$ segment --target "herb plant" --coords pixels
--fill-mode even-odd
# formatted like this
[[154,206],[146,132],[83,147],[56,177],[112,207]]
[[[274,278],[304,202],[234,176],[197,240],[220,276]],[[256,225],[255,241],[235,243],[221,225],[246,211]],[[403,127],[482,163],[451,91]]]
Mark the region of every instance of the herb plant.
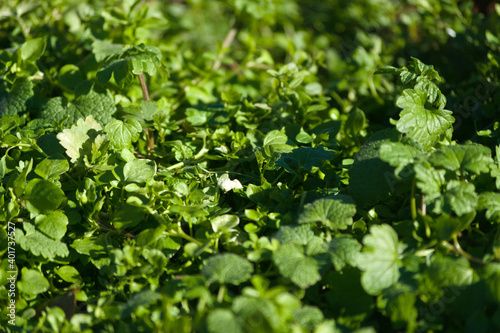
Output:
[[[434,332],[500,332],[500,163],[499,94],[500,70],[500,6],[495,3],[480,13],[472,1],[286,1],[282,0],[160,1],[52,1],[11,0],[0,4],[0,329],[6,332]],[[15,316],[9,318],[11,302],[15,305]]]

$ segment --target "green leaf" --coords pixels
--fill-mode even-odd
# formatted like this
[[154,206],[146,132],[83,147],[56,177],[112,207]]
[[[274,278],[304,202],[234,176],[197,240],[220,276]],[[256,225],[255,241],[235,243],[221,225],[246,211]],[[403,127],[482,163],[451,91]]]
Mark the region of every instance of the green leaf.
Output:
[[430,266],[426,269],[425,274],[439,288],[455,286],[465,286],[471,284],[474,278],[474,271],[470,266],[469,262],[465,257],[445,256],[439,254],[432,256]]
[[396,232],[386,223],[381,225],[374,225],[370,227],[370,233],[363,238],[363,243],[364,247],[361,255],[358,259],[358,267],[363,271],[361,279],[362,286],[367,293],[371,295],[376,295],[381,293],[385,289],[391,286],[397,282],[400,276],[399,269],[402,265],[398,257],[402,251],[398,243],[398,237]]
[[300,143],[306,144],[311,143],[314,139],[315,138],[311,136],[306,132],[305,132],[303,128],[301,128],[299,133],[296,135],[295,140]]
[[72,266],[62,266],[54,270],[57,275],[63,280],[70,283],[79,283],[83,282],[83,281],[77,269],[76,269]]
[[329,134],[330,138],[331,138],[335,137],[338,132],[340,131],[342,122],[340,121],[325,121],[327,122],[323,122],[317,126],[312,129],[312,133],[317,135],[324,134]]
[[49,212],[47,215],[42,214],[38,215],[35,219],[35,224],[40,231],[46,235],[56,240],[61,239],[65,234],[67,229],[68,219],[62,211],[57,210]]
[[[242,322],[241,326],[252,333],[265,333],[278,331],[283,324],[280,317],[280,314],[276,305],[271,300],[251,297],[247,296],[238,296],[233,300],[232,307],[233,311]],[[258,317],[258,321],[254,320]]]
[[336,155],[334,152],[325,150],[323,147],[298,147],[300,148],[293,149],[292,152],[282,154],[276,164],[279,167],[284,167],[288,172],[293,173],[293,170],[303,169],[307,171],[311,171],[313,167],[321,167],[324,161],[330,160]]
[[211,220],[212,229],[216,232],[223,231],[229,231],[233,229],[238,225],[240,221],[238,216],[235,215],[225,214],[224,215],[218,216]]
[[409,331],[413,331],[416,324],[416,320],[418,316],[418,312],[415,306],[416,298],[415,294],[410,292],[406,292],[400,294],[395,297],[390,299],[387,305],[386,311],[388,312],[390,318],[394,328],[399,329],[405,328]]
[[300,309],[293,312],[294,321],[304,328],[308,330],[313,330],[319,323],[323,321],[324,316],[321,310],[314,306],[305,306]]
[[112,120],[112,116],[116,111],[116,107],[112,96],[109,91],[105,94],[91,90],[87,93],[79,96],[73,101],[69,101],[63,97],[55,97],[50,99],[42,108],[40,112],[40,117],[49,123],[62,123],[66,126],[76,123],[78,119],[82,118],[84,119],[91,115],[101,125],[106,124]]
[[446,146],[434,152],[430,155],[429,160],[434,166],[446,169],[452,171],[457,171],[461,172],[468,171],[477,174],[489,172],[490,167],[493,163],[493,159],[491,157],[491,152],[489,148],[481,145],[456,145],[452,146]]
[[287,144],[288,138],[284,132],[284,130],[281,131],[277,130],[271,130],[264,138],[263,143],[264,149],[271,147],[275,152],[280,153],[286,153],[292,151],[293,147]]
[[366,119],[365,115],[363,111],[357,108],[350,112],[345,124],[344,129],[346,134],[351,137],[354,138],[358,136],[361,131],[364,127],[366,120]]
[[78,85],[84,81],[84,79],[79,67],[73,64],[69,64],[63,66],[59,71],[58,76],[59,82],[64,86],[74,91]]
[[331,257],[332,262],[334,266],[337,271],[341,271],[347,264],[355,268],[358,264],[358,259],[361,254],[362,245],[355,239],[347,235],[342,235],[332,239],[332,240],[329,244],[329,253]]
[[493,298],[497,303],[500,302],[500,263],[489,263],[485,268],[483,274],[485,282]]
[[377,69],[374,73],[375,74],[399,74],[402,70],[398,68],[391,66],[384,66],[382,67]]
[[143,219],[145,215],[144,210],[138,207],[133,206],[126,204],[117,211],[114,215],[112,220],[112,224],[118,229],[132,228],[140,223]]
[[88,131],[101,131],[101,126],[94,119],[92,116],[88,116],[85,120],[79,119],[76,125],[72,125],[70,129],[64,129],[61,133],[57,134],[57,138],[62,146],[66,149],[66,153],[71,159],[71,163],[76,163],[82,156],[90,154],[91,150],[91,145],[87,143],[91,140],[90,134],[94,137],[96,136]]
[[68,247],[63,243],[57,240],[52,239],[34,228],[36,227],[29,223],[23,223],[23,227],[26,233],[25,235],[20,229],[16,229],[16,239],[18,240],[19,244],[23,250],[31,252],[34,256],[42,256],[48,259],[53,259],[58,256],[61,257],[65,257],[69,255]]
[[20,292],[26,294],[29,298],[33,298],[37,295],[46,291],[49,289],[49,282],[39,270],[34,269],[30,269],[23,267],[21,274],[21,279],[17,282],[17,286]]
[[220,284],[229,284],[238,285],[250,279],[253,268],[252,264],[246,259],[232,253],[226,253],[213,256],[205,261],[201,272],[206,277],[209,282],[216,282]]
[[67,160],[60,154],[56,154],[46,158],[38,164],[35,168],[34,172],[42,178],[52,182],[58,179],[60,175],[69,170],[69,164]]
[[405,133],[411,138],[421,144],[424,149],[428,149],[433,146],[438,142],[445,139],[454,121],[451,111],[442,109],[430,108],[425,106],[426,100],[426,96],[420,92],[412,89],[405,89],[395,104],[403,109],[400,114],[400,118],[397,122],[396,127],[401,133]]
[[358,320],[368,317],[373,313],[374,303],[374,298],[365,292],[361,285],[361,272],[357,269],[350,267],[345,267],[342,272],[332,272],[325,277],[326,282],[330,286],[330,290],[326,291],[325,296],[332,314],[347,317],[355,318]]
[[414,166],[414,170],[416,175],[416,184],[419,189],[426,195],[426,202],[431,202],[437,198],[441,195],[441,190],[445,183],[445,170],[437,170],[426,164],[419,163]]
[[303,212],[298,216],[298,224],[309,223],[314,223],[319,222],[331,229],[335,229],[346,230],[353,222],[352,218],[356,212],[356,207],[350,197],[342,195],[338,195],[338,196],[326,198],[318,199],[311,203],[304,206]]
[[21,57],[24,61],[34,62],[40,58],[43,54],[45,50],[46,44],[45,39],[41,38],[36,38],[27,41],[23,43],[20,49],[20,53]]
[[398,142],[391,142],[389,143],[385,143],[381,145],[379,153],[382,160],[388,163],[392,166],[401,168],[416,161],[419,156],[420,158],[423,154],[416,148],[406,144]]
[[126,163],[123,169],[124,181],[127,183],[135,182],[133,183],[141,183],[146,182],[150,180],[155,176],[156,172],[156,162],[146,159],[135,159]]
[[135,311],[139,307],[147,308],[147,306],[157,301],[161,297],[159,293],[151,290],[142,290],[134,295],[130,298],[129,298],[127,302],[119,305],[121,312],[120,317],[123,319],[129,318]]
[[281,244],[289,243],[289,242],[303,245],[307,245],[315,237],[314,233],[311,228],[311,224],[303,224],[305,225],[293,226],[281,226],[278,231],[274,236]]
[[[113,76],[117,84],[122,88],[123,88],[132,81],[134,73],[136,75],[143,73],[147,73],[152,76],[156,74],[156,70],[161,64],[162,55],[160,50],[156,47],[141,44],[128,49],[121,55],[121,59],[112,62],[98,72],[97,77],[100,83],[103,84],[107,83],[111,78]],[[107,44],[96,44],[96,52],[98,52],[99,58],[105,57],[110,52],[115,49],[118,50],[118,46]]]
[[186,111],[186,120],[194,126],[200,126],[206,123],[214,114],[215,113],[205,110],[200,110],[193,108],[187,108]]
[[0,81],[0,116],[10,115],[14,115],[26,111],[27,107],[27,103],[30,98],[34,95],[33,87],[32,83],[28,77],[18,77],[12,86],[9,91],[6,89],[4,84]]
[[142,130],[141,124],[137,120],[133,119],[128,119],[124,122],[118,119],[114,119],[105,126],[104,131],[107,135],[110,141],[111,147],[116,151],[120,151],[125,148],[129,149],[132,148],[132,143],[137,141]]
[[140,232],[137,236],[136,241],[137,239],[137,244],[141,246],[147,246],[157,241],[163,234],[166,228],[164,225],[160,225],[159,227],[150,229],[146,229]]
[[434,219],[428,218],[429,222],[428,223],[434,231],[436,235],[439,240],[449,240],[453,237],[457,235],[457,233],[465,229],[472,221],[476,215],[474,212],[458,217],[453,217],[446,214],[442,214]]
[[208,332],[213,333],[227,332],[242,333],[243,331],[237,319],[231,310],[223,309],[217,308],[207,316],[207,326]]
[[106,40],[103,41],[99,40],[95,40],[92,44],[92,51],[94,54],[97,62],[100,62],[113,55],[119,54],[127,47],[121,44],[115,44],[110,42]]
[[28,163],[24,163],[24,165],[21,164],[22,170],[16,178],[13,183],[13,191],[16,197],[21,197],[25,191],[25,187],[26,183],[27,175],[31,172],[33,164],[33,160],[31,158]]
[[314,258],[306,256],[302,246],[292,243],[284,243],[273,255],[273,260],[280,272],[284,277],[288,278],[295,284],[304,289],[313,285],[321,279],[319,272],[319,267],[318,263]]
[[380,159],[379,154],[380,147],[385,143],[398,141],[399,135],[397,131],[393,130],[385,130],[376,133],[366,141],[356,156],[354,162],[348,171],[349,175],[349,182],[348,189],[349,193],[356,203],[362,207],[368,207],[386,199],[394,188],[393,181],[393,168],[387,163]]
[[500,222],[500,193],[488,192],[484,192],[479,195],[478,205],[480,210],[486,210],[486,218],[491,221]]
[[474,184],[470,183],[465,183],[457,181],[451,180],[446,184],[446,192],[442,198],[443,204],[443,208],[442,208],[445,213],[451,214],[452,211],[459,216],[475,212],[477,206],[478,198],[476,193]]
[[32,179],[26,186],[25,193],[26,207],[30,212],[34,214],[47,213],[58,208],[65,198],[64,192],[55,184],[46,180],[40,179]]

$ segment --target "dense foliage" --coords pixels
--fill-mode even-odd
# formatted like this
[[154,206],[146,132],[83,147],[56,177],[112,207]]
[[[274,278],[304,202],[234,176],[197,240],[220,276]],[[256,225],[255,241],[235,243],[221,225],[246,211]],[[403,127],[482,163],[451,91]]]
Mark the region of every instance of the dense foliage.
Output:
[[[349,0],[178,0],[174,1],[8,0],[0,3],[0,264],[0,329],[9,332],[353,332],[499,332],[500,326],[500,5],[482,6],[467,0]],[[10,272],[17,271],[15,288],[16,325],[9,324]]]

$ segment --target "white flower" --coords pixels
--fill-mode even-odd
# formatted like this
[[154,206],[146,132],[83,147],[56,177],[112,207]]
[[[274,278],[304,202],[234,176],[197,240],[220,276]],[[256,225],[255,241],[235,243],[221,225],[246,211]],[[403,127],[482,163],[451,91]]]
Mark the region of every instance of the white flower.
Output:
[[232,180],[230,179],[228,174],[224,174],[222,175],[221,175],[218,181],[218,186],[224,190],[226,192],[227,192],[234,189],[242,189],[243,187],[239,180],[238,179]]

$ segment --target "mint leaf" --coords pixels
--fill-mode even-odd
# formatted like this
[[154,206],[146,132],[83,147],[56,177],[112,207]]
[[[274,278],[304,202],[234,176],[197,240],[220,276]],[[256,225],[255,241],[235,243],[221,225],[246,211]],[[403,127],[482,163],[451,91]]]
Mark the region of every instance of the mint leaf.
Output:
[[10,115],[14,115],[26,111],[27,107],[27,103],[30,98],[34,95],[33,87],[32,83],[28,77],[19,77],[8,91],[2,81],[0,81],[0,116]]
[[23,250],[31,252],[34,256],[42,256],[47,259],[53,259],[58,256],[61,257],[65,257],[69,255],[68,247],[63,243],[57,240],[52,239],[34,228],[36,227],[29,223],[23,223],[24,233],[20,229],[16,229],[16,239],[18,240],[19,244]]
[[141,124],[137,120],[133,119],[128,119],[123,122],[122,120],[114,119],[105,125],[104,131],[107,135],[110,141],[111,147],[116,151],[120,151],[125,148],[129,149],[132,148],[132,142],[137,141],[142,130]]
[[40,112],[40,117],[50,123],[54,122],[58,123],[62,123],[66,126],[76,123],[78,119],[82,118],[84,119],[91,115],[100,125],[106,124],[112,120],[112,116],[116,111],[116,107],[112,96],[109,91],[105,94],[91,90],[87,93],[79,96],[73,101],[69,101],[63,97],[55,97],[50,99],[42,108]]
[[433,146],[438,142],[448,137],[448,133],[454,121],[451,111],[429,107],[425,105],[427,99],[424,93],[411,89],[406,89],[396,102],[397,106],[403,108],[400,114],[400,118],[396,124],[396,128],[402,133],[404,133],[422,145],[423,149],[428,149]]
[[398,243],[398,237],[393,228],[386,224],[370,226],[370,233],[363,238],[363,251],[358,259],[358,266],[362,271],[361,283],[365,291],[371,295],[376,295],[381,293],[385,289],[391,286],[397,282],[400,276],[399,269],[402,265],[399,259],[402,250]]
[[298,222],[299,224],[308,223],[314,223],[319,222],[331,229],[335,229],[346,230],[353,222],[352,218],[356,212],[356,207],[350,197],[342,195],[339,195],[334,197],[324,198],[316,200],[312,203],[305,205],[303,212],[299,215]]
[[206,277],[209,282],[216,282],[220,284],[224,284],[229,283],[229,284],[238,285],[250,279],[253,268],[252,264],[246,259],[232,253],[226,253],[210,257],[206,262],[205,260],[202,270],[202,274]]
[[314,258],[306,256],[302,246],[292,243],[287,243],[280,246],[280,247],[273,255],[273,260],[280,272],[284,277],[288,278],[295,284],[302,288],[307,288],[313,285],[320,280],[319,267],[317,262]]

